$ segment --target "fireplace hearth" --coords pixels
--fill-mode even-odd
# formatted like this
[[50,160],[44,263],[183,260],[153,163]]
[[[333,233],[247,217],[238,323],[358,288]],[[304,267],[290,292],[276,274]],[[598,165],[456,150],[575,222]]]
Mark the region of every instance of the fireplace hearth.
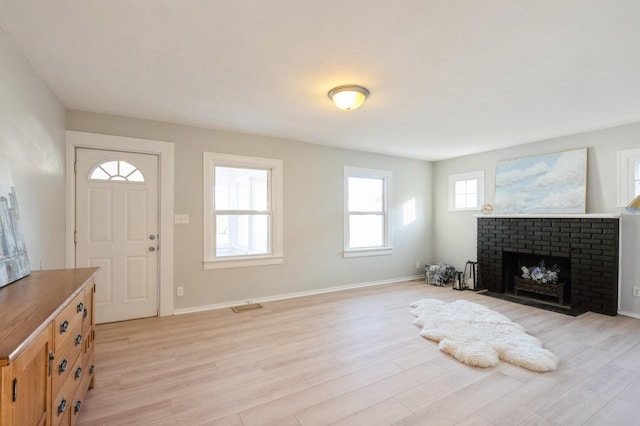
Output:
[[[548,306],[556,312],[560,308],[577,314],[589,311],[611,315],[617,315],[619,252],[619,217],[587,215],[574,217],[540,216],[496,216],[478,216],[478,234],[477,249],[480,286],[493,294],[499,294],[510,300],[526,299],[527,304],[542,307]],[[549,267],[558,266],[558,283],[564,285],[562,289],[549,287],[543,288],[523,284],[519,286],[516,281],[523,276],[520,268],[538,265],[543,261]]]

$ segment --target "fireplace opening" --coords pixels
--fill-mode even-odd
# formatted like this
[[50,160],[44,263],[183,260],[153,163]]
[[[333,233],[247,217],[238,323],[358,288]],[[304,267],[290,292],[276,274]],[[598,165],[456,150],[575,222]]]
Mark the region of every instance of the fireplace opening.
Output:
[[502,268],[503,293],[515,298],[526,300],[532,300],[543,303],[570,309],[571,305],[571,263],[569,257],[555,256],[546,256],[535,254],[504,251],[502,258],[503,263]]

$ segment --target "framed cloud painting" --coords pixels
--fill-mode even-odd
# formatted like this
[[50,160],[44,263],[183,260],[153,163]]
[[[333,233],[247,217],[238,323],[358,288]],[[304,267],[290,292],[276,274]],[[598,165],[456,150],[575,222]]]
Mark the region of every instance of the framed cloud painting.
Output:
[[586,213],[587,148],[497,162],[496,175],[495,208],[496,213],[513,214],[581,214]]
[[0,156],[0,287],[19,279],[29,274],[30,270],[25,243],[23,237],[19,211],[15,189],[13,184],[8,161]]

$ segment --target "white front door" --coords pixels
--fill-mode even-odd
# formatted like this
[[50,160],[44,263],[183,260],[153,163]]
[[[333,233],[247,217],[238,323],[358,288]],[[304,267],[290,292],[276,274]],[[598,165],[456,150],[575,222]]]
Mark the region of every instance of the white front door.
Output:
[[76,267],[100,266],[96,279],[96,322],[101,323],[156,316],[158,312],[158,155],[92,149],[76,148]]

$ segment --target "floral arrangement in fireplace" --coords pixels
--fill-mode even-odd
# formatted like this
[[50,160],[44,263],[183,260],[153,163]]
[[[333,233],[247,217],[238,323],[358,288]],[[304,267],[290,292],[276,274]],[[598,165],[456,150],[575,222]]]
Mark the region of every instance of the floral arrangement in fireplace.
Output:
[[542,283],[550,283],[555,284],[558,280],[559,268],[557,264],[552,267],[548,269],[545,265],[544,260],[542,260],[538,266],[525,267],[524,265],[521,269],[522,271],[522,278],[531,280]]

